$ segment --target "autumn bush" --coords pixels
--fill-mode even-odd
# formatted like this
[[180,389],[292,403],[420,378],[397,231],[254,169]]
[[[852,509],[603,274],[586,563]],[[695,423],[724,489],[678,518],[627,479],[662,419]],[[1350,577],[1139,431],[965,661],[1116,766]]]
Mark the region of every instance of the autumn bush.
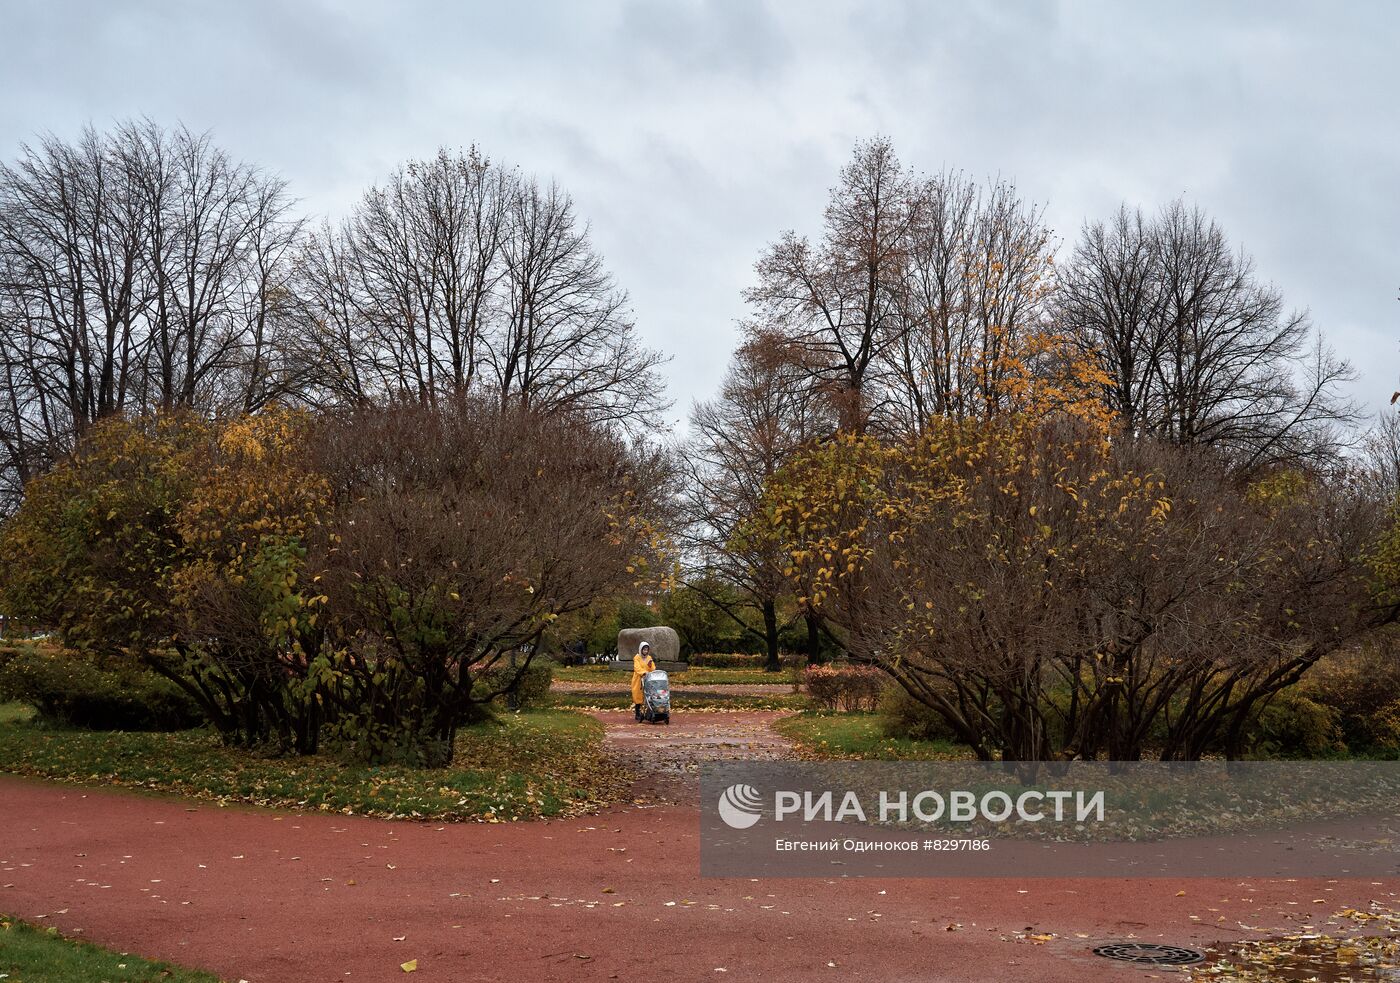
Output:
[[1343,482],[1291,474],[1246,482],[1219,457],[1146,440],[1112,440],[1093,422],[1049,412],[1037,417],[1014,414],[983,420],[937,420],[910,442],[847,434],[809,451],[790,466],[774,502],[775,518],[787,530],[797,588],[843,630],[852,653],[891,674],[980,756],[1026,759],[1081,757],[1195,759],[1208,752],[1246,753],[1248,727],[1272,695],[1299,681],[1318,660],[1364,634],[1395,611],[1375,602],[1366,563],[1385,514]]
[[157,418],[111,418],[88,429],[76,451],[58,466],[28,483],[22,509],[0,528],[0,555],[8,559],[0,570],[0,593],[8,615],[57,631],[68,648],[96,655],[122,657],[155,650],[175,632],[170,576],[189,556],[177,528],[179,514],[190,498],[210,437],[209,425],[188,414],[174,413]]
[[1308,698],[1334,711],[1345,742],[1356,753],[1394,754],[1400,750],[1400,653],[1394,633],[1386,632],[1364,643],[1334,654],[1320,661],[1300,686]]
[[621,439],[565,416],[547,416],[465,401],[436,407],[406,406],[363,410],[329,421],[321,428],[312,454],[331,487],[326,539],[311,552],[335,655],[333,684],[327,692],[337,711],[337,739],[366,761],[399,760],[438,765],[450,760],[456,731],[523,678],[524,659],[514,674],[488,671],[509,665],[513,654],[535,650],[559,617],[585,608],[598,597],[635,589],[662,569],[659,536],[651,520],[665,491],[642,477],[652,468]]
[[435,406],[397,405],[325,415],[276,408],[214,424],[184,415],[103,422],[92,429],[71,458],[31,483],[19,513],[0,530],[0,553],[28,558],[0,572],[0,593],[7,611],[55,629],[66,646],[109,665],[155,672],[195,702],[227,743],[309,754],[328,736],[339,751],[363,761],[439,765],[451,761],[457,727],[485,716],[490,703],[512,689],[537,698],[542,676],[524,657],[515,672],[501,672],[513,653],[536,651],[555,620],[603,596],[637,589],[664,573],[654,516],[662,490],[639,479],[653,463],[611,432],[568,417],[464,399]]
[[308,463],[308,452],[317,421],[306,412],[275,409],[227,421],[206,443],[197,473],[175,522],[184,561],[170,573],[171,602],[175,617],[169,646],[178,658],[156,664],[194,690],[214,725],[233,742],[248,746],[271,744],[301,753],[315,752],[326,715],[323,689],[334,681],[334,648],[329,643],[322,609],[325,601],[308,566],[308,551],[326,541],[329,483]]
[[803,674],[803,685],[813,701],[824,709],[844,711],[873,711],[877,706],[887,677],[879,670],[871,666],[851,665],[822,665],[807,667]]
[[1308,697],[1300,686],[1293,686],[1274,695],[1258,707],[1246,726],[1245,741],[1249,750],[1256,755],[1286,758],[1314,759],[1345,754],[1347,749],[1337,710]]

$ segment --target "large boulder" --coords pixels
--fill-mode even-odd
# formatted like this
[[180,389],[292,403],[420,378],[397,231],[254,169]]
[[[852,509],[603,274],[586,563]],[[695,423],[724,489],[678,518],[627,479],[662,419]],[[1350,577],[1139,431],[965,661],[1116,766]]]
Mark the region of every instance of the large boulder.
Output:
[[658,626],[656,627],[623,629],[619,632],[617,646],[618,658],[630,668],[631,660],[637,653],[642,642],[650,642],[652,656],[660,668],[670,669],[662,663],[679,663],[680,644],[679,637],[676,631],[670,627]]

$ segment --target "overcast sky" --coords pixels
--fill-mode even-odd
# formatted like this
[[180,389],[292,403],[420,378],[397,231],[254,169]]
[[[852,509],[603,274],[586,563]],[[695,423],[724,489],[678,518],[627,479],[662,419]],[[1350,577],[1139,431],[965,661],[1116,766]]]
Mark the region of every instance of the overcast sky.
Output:
[[227,150],[285,176],[310,213],[340,215],[363,189],[405,159],[476,142],[488,155],[554,178],[573,193],[606,261],[631,296],[640,333],[674,358],[667,369],[677,418],[718,385],[744,309],[740,296],[761,247],[786,228],[815,234],[828,190],[857,139],[887,133],[905,162],[924,172],[952,168],[1013,179],[1069,243],[1086,217],[1105,217],[1121,200],[1151,208],[1180,195],[1206,208],[1296,307],[1307,308],[1332,345],[1362,372],[1354,395],[1377,412],[1400,381],[1400,5],[1389,3],[919,3],[717,2],[425,2],[343,3],[164,0],[0,0],[0,155],[12,159],[20,143],[45,130],[71,136],[83,125],[140,115],[211,131]]

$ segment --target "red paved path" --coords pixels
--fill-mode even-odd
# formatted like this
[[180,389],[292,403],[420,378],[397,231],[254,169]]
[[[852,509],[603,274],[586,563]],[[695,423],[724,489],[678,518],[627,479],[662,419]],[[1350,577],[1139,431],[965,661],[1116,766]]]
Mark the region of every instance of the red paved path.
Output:
[[[1100,940],[1129,938],[1199,945],[1257,934],[1239,926],[1292,931],[1326,911],[1394,898],[1397,885],[1367,882],[1111,881],[741,881],[699,879],[696,808],[690,803],[624,808],[581,820],[509,825],[434,825],[196,806],[168,798],[61,787],[0,777],[0,909],[118,948],[209,969],[234,982],[269,983],[320,981],[558,979],[1016,981],[1146,980],[1152,974],[1086,954]],[[680,741],[682,730],[659,728],[629,740]],[[625,715],[603,715],[618,735],[634,733]],[[1041,946],[1024,939],[1028,929],[1058,936]],[[737,715],[736,726],[753,730],[763,715]],[[398,965],[416,957],[419,971],[407,978]]]

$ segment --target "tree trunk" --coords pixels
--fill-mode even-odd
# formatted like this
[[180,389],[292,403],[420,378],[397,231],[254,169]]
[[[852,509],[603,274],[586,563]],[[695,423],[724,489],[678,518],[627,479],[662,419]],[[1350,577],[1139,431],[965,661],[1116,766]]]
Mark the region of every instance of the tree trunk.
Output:
[[815,665],[822,662],[820,638],[820,622],[818,616],[810,610],[804,614],[807,630],[807,661],[809,665]]
[[781,671],[781,664],[779,656],[776,604],[771,598],[763,602],[762,607],[766,653],[765,671],[775,673]]

